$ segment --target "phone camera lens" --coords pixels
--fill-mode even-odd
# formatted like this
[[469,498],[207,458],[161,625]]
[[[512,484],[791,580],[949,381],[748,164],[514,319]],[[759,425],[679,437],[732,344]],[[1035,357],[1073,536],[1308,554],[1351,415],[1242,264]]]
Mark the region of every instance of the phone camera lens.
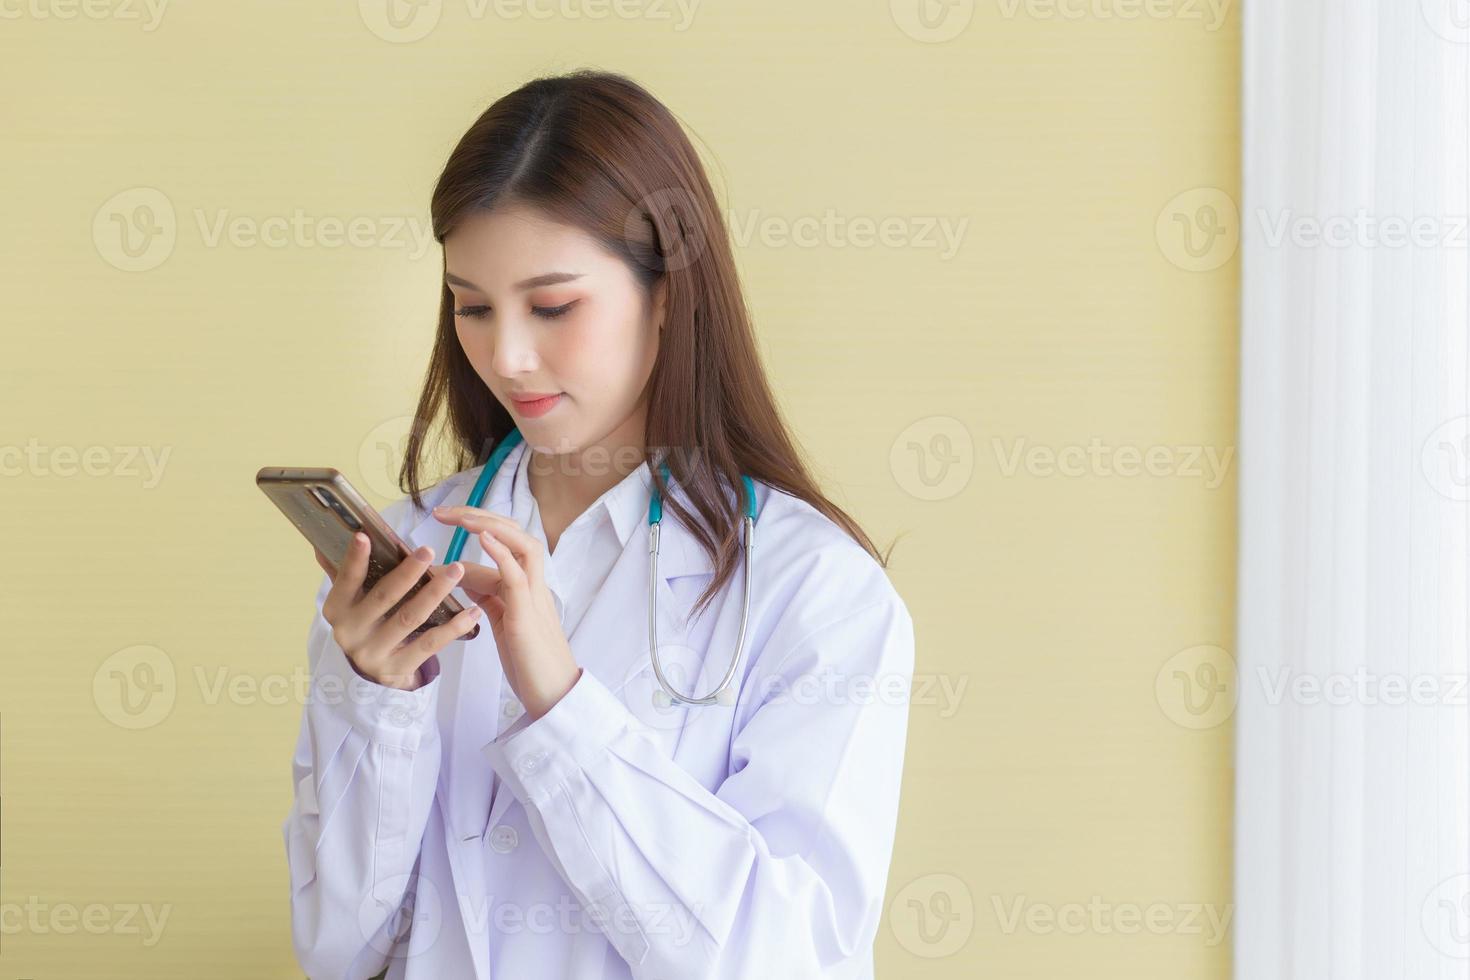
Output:
[[310,491],[318,500],[331,509],[348,528],[355,532],[361,529],[362,525],[331,491],[325,487],[313,486]]

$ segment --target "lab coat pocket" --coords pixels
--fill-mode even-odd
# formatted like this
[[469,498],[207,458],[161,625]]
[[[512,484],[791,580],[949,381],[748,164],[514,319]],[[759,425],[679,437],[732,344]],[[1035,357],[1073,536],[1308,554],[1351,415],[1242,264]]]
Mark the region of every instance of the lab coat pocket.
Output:
[[[690,705],[668,699],[653,672],[650,658],[645,657],[631,665],[627,676],[612,688],[627,709],[665,748],[672,749],[677,735],[689,718]],[[701,658],[698,652],[686,644],[660,642],[659,654],[664,675],[677,690],[685,689],[697,675]]]

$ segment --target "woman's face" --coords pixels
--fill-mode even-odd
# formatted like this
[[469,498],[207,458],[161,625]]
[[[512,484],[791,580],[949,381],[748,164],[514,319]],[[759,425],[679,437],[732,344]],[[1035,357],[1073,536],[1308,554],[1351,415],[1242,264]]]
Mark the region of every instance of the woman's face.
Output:
[[[467,216],[444,241],[447,286],[453,292],[456,336],[478,376],[508,411],[530,449],[555,456],[597,446],[642,445],[646,387],[657,356],[663,297],[661,289],[650,305],[630,269],[581,230],[554,222],[535,210],[520,205]],[[546,406],[525,405],[517,400],[542,395],[560,396]]]

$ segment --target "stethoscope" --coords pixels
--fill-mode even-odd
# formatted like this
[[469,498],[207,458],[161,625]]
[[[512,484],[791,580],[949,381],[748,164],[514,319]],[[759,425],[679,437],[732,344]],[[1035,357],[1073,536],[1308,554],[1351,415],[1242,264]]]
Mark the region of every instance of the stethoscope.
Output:
[[[719,704],[729,706],[735,703],[735,692],[730,686],[741,661],[750,608],[755,524],[757,513],[753,481],[743,474],[741,478],[745,490],[744,523],[744,599],[735,654],[722,680],[711,694],[700,697],[685,696],[674,689],[664,674],[658,652],[657,611],[658,556],[662,510],[661,494],[655,485],[650,501],[648,522],[650,530],[650,568],[648,618],[649,640],[653,670],[662,690],[654,692],[655,703],[666,708],[676,702],[701,705]],[[514,447],[523,440],[518,429],[512,428],[496,447],[479,476],[467,500],[467,506],[479,508],[482,504],[492,479]],[[449,564],[459,559],[468,539],[468,531],[462,527],[456,527],[443,562]],[[666,484],[672,480],[666,463],[660,466]]]

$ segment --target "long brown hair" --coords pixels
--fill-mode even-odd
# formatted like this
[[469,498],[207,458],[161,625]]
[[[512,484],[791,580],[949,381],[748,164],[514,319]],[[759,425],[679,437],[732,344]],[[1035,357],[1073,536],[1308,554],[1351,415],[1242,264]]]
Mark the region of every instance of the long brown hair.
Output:
[[[644,453],[665,504],[691,531],[709,556],[716,573],[695,607],[701,610],[737,570],[741,552],[741,473],[798,497],[839,525],[885,568],[888,562],[856,522],[819,492],[780,417],[759,358],[724,221],[702,165],[675,116],[640,85],[617,73],[583,70],[533,80],[495,102],[475,121],[453,150],[434,189],[431,206],[434,235],[440,245],[466,215],[514,203],[535,206],[553,220],[581,229],[626,263],[649,297],[660,280],[667,285],[665,316],[650,385]],[[484,463],[515,422],[474,371],[457,340],[453,317],[453,293],[442,284],[438,329],[399,477],[400,486],[420,509],[427,426],[443,409],[456,472]],[[667,490],[660,466],[665,464],[694,511]]]

